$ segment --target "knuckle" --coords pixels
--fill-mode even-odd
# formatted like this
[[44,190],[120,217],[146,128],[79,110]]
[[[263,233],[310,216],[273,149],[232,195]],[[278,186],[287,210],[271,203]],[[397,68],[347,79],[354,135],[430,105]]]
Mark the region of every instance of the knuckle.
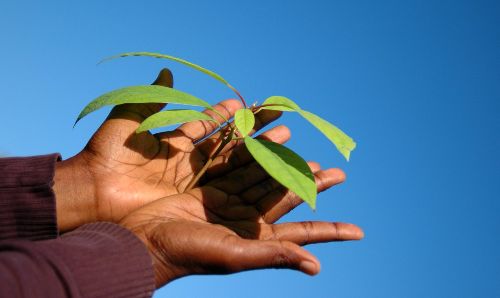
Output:
[[302,200],[298,198],[298,196],[293,193],[289,191],[287,191],[284,198],[286,203],[287,210],[292,210],[299,205],[301,201]]
[[312,231],[313,231],[313,223],[310,221],[304,221],[306,222],[301,222],[301,226],[303,230],[303,237],[301,242],[300,245],[304,245],[310,243]]
[[339,232],[340,228],[338,223],[334,222],[332,223],[330,223],[332,227],[332,233],[334,234],[334,238],[338,239],[339,237]]

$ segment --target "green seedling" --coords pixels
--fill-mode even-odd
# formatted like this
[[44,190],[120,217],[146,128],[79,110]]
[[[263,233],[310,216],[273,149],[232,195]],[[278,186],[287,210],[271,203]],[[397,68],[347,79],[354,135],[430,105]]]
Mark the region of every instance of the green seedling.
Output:
[[[172,60],[190,67],[208,75],[227,86],[238,96],[244,107],[236,112],[232,120],[226,119],[211,107],[209,103],[190,94],[176,89],[154,85],[125,87],[102,95],[91,102],[82,110],[75,123],[90,113],[105,106],[135,103],[173,103],[182,105],[203,107],[212,110],[224,119],[224,123],[220,125],[217,130],[222,132],[220,142],[216,143],[213,154],[202,169],[195,176],[186,189],[193,188],[197,183],[211,163],[228,143],[236,139],[242,139],[249,152],[268,174],[285,187],[296,194],[308,204],[311,208],[315,210],[317,193],[314,176],[304,159],[288,148],[280,144],[252,138],[249,134],[255,124],[255,115],[263,110],[273,110],[297,113],[319,130],[333,143],[341,154],[348,160],[351,152],[356,147],[356,143],[347,135],[334,125],[314,114],[304,110],[297,104],[288,98],[281,96],[272,96],[266,99],[260,104],[255,104],[248,106],[245,100],[237,89],[221,76],[194,63],[175,57],[156,53],[142,52],[130,52],[108,58],[103,61],[121,57],[136,56],[145,56]],[[202,120],[218,122],[207,114],[191,109],[175,109],[158,112],[143,121],[137,131],[139,133],[164,126]]]

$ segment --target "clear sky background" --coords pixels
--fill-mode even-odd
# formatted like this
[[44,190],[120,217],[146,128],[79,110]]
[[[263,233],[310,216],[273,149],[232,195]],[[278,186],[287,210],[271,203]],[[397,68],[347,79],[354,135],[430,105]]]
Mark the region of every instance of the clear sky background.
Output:
[[336,220],[356,223],[364,228],[367,237],[361,242],[321,244],[307,247],[322,261],[322,271],[316,278],[285,270],[254,271],[228,276],[199,276],[180,279],[157,291],[156,297],[500,297],[500,6],[498,1],[126,1],[5,1],[0,1],[0,101],[2,106],[0,124],[0,155],[28,155],[59,152],[67,159],[82,148],[110,109],[94,113],[72,128],[76,116],[89,101],[102,93],[124,86],[151,83],[160,68],[167,66],[174,71],[177,88],[192,93],[213,103],[232,96],[231,92],[214,80],[185,67],[166,61],[144,58],[123,59],[96,66],[101,58],[126,51],[153,51],[180,56],[217,71],[239,88],[247,99],[261,101],[271,95],[284,95],[335,123],[359,143],[348,164],[314,128],[292,115],[286,115],[278,123],[290,124],[294,138],[287,145],[308,159],[321,162],[324,167],[340,167],[348,174],[348,181],[319,196],[317,213],[303,206],[284,220]]

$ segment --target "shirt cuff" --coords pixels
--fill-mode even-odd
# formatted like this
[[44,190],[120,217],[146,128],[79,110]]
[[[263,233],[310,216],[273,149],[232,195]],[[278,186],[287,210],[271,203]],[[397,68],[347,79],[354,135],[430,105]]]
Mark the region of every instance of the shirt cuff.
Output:
[[24,157],[0,158],[0,240],[19,238],[30,240],[42,240],[55,238],[58,234],[55,204],[55,196],[52,189],[55,167],[55,163],[61,158],[59,154],[51,154],[42,156]]

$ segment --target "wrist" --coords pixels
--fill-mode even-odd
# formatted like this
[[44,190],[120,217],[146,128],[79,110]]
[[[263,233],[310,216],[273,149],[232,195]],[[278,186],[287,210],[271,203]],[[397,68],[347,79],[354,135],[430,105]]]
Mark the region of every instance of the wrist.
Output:
[[[161,231],[159,232],[153,220],[151,223],[142,223],[138,224],[136,223],[137,219],[132,215],[128,216],[121,220],[119,224],[134,234],[145,246],[151,259],[153,267],[156,288],[159,288],[176,279],[184,275],[186,275],[176,271],[173,265],[168,261],[173,258],[166,255],[173,252],[163,249],[163,239],[165,236]],[[139,219],[141,222],[143,219]]]
[[86,223],[95,221],[94,203],[94,194],[93,179],[85,161],[77,155],[69,159],[56,163],[53,189],[56,197],[56,204],[57,222],[59,230],[63,232],[74,229]]

